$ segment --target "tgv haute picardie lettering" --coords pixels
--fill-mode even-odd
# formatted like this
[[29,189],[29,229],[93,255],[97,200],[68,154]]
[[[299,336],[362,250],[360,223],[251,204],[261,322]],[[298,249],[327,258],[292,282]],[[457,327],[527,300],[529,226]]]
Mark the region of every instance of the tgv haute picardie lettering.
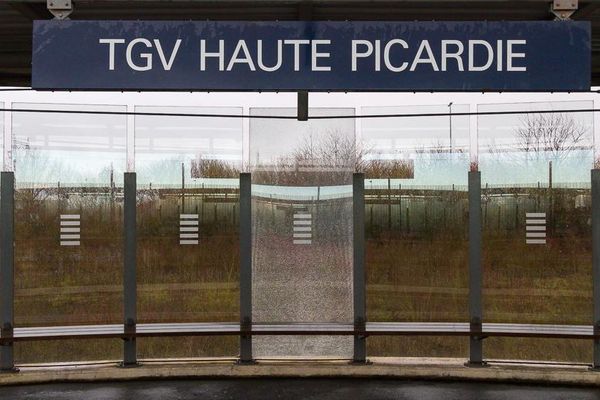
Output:
[[[435,41],[423,40],[411,42],[399,38],[386,41],[355,39],[349,41],[350,50],[343,66],[353,71],[373,71],[410,72],[418,70],[472,72],[493,70],[513,72],[526,71],[526,51],[527,41],[523,39],[486,41],[481,39],[463,40],[448,39]],[[215,40],[197,40],[198,68],[201,72],[212,68],[219,71],[231,71],[235,69],[243,69],[249,71],[273,72],[282,69],[292,71],[307,69],[311,71],[332,71],[332,59],[341,56],[332,53],[331,49],[332,41],[325,39],[299,39],[259,40],[252,41],[240,40],[229,42],[223,39]],[[183,41],[178,39],[167,44],[158,39],[138,38],[128,41],[122,38],[101,38],[98,43],[107,47],[107,67],[110,71],[117,69],[116,57],[125,57],[127,67],[135,71],[149,71],[158,66],[155,62],[157,56],[160,64],[158,68],[168,71],[177,63],[177,56]]]

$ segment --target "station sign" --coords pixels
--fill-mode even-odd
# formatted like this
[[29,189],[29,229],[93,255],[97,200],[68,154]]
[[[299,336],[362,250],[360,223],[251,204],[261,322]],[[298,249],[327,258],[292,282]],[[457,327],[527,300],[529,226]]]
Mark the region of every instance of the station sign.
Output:
[[143,21],[94,21],[47,20],[33,22],[32,85],[35,89],[58,90],[127,90],[322,91],[589,91],[591,76],[590,23],[570,21],[498,22],[332,22],[310,21],[281,22]]

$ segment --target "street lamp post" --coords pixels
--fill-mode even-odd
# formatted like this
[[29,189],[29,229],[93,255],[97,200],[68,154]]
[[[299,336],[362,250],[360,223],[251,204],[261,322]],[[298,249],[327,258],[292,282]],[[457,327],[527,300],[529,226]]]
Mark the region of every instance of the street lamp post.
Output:
[[453,150],[452,135],[452,108],[453,102],[451,102],[448,104],[449,112],[449,134],[450,148],[450,152],[451,154]]

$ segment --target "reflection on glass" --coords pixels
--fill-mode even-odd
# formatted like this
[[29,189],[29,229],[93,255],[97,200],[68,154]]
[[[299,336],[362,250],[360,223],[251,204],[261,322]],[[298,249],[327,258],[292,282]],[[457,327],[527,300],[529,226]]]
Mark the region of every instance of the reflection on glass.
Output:
[[[354,122],[352,119],[301,122],[281,119],[252,119],[250,123],[253,230],[253,274],[252,291],[253,321],[259,323],[307,323],[338,322],[349,323],[353,321],[352,296],[352,176],[357,164]],[[352,337],[304,337],[290,336],[262,337],[253,337],[256,357],[294,356],[303,357],[352,357]],[[296,116],[296,109],[270,108],[251,109],[252,115]],[[354,109],[310,109],[310,115],[353,115]]]
[[[593,118],[591,113],[556,112],[507,115],[479,116],[479,153],[482,187],[484,306],[484,320],[490,322],[540,323],[549,324],[591,324],[592,311],[591,243],[591,198],[589,176],[593,163],[592,148]],[[523,111],[580,109],[593,107],[590,102],[553,102],[479,105],[479,111],[496,111],[519,110]],[[490,341],[487,347],[491,353],[503,358],[522,358],[522,348],[518,345],[524,341]],[[549,341],[542,341],[544,358],[559,360],[581,360],[583,352],[582,347],[573,346],[570,352],[558,348]]]
[[[124,116],[77,114],[31,113],[13,113],[13,149],[16,184],[15,205],[15,325],[19,327],[118,323],[122,322],[122,201],[123,197],[122,178],[125,161],[125,143],[126,121]],[[78,359],[82,356],[64,347],[58,355],[49,347],[32,355],[35,346],[17,346],[17,359],[44,361]],[[80,110],[125,111],[124,107],[118,106],[35,104],[13,104],[14,108]],[[114,357],[88,343],[87,359]]]
[[[464,116],[446,116],[431,118],[375,118],[362,120],[362,137],[363,169],[365,173],[366,219],[367,316],[369,321],[454,322],[468,321],[468,215],[467,186],[469,130],[469,119]],[[464,350],[458,341],[450,341],[443,346],[433,345],[431,340],[406,340],[398,338],[370,340],[369,353],[376,355],[401,355],[426,353],[431,356],[463,356]],[[469,112],[468,105],[452,104],[446,105],[382,107],[364,107],[361,115],[428,113]],[[382,162],[402,168],[381,170],[377,168]]]
[[[242,120],[238,118],[215,118],[144,116],[137,115],[135,119],[136,148],[138,239],[138,315],[140,323],[159,323],[239,321],[239,243],[238,239],[239,197],[239,173],[242,167]],[[237,341],[218,338],[169,338],[140,340],[140,358],[183,356],[217,356],[237,354]],[[137,112],[209,114],[241,114],[241,108],[136,107]]]

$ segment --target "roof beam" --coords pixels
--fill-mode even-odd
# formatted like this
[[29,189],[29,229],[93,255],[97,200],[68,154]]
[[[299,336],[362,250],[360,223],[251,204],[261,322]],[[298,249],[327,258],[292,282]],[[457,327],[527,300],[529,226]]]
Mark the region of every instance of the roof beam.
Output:
[[582,20],[589,19],[594,12],[598,9],[600,8],[600,3],[590,3],[586,5],[582,7],[581,7],[573,14],[572,19]]
[[8,5],[13,9],[18,12],[23,16],[30,20],[41,19],[50,19],[51,15],[43,4],[39,4],[31,2],[26,2],[13,0],[8,2]]

